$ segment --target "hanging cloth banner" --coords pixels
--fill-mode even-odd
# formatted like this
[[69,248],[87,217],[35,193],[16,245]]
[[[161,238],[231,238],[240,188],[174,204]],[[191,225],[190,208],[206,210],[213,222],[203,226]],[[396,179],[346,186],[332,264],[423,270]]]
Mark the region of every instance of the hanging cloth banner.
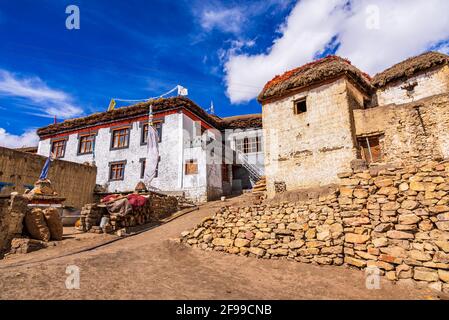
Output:
[[47,179],[50,166],[52,159],[53,161],[54,155],[52,152],[47,159],[45,163],[43,168],[39,177],[39,180],[43,180]]
[[153,126],[153,109],[150,105],[148,126],[147,149],[147,155],[145,165],[144,182],[147,188],[150,189],[151,183],[156,175],[159,157],[158,143],[159,139],[157,130]]

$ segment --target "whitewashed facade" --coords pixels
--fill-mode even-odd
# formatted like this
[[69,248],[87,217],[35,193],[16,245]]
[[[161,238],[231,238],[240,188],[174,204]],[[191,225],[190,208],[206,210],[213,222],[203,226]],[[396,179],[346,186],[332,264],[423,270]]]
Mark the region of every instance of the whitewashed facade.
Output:
[[[238,181],[233,181],[233,169],[235,157],[225,163],[222,128],[218,129],[202,118],[180,107],[176,112],[154,112],[154,122],[159,128],[160,137],[159,148],[160,156],[157,175],[152,182],[151,186],[163,192],[182,192],[189,198],[198,202],[202,202],[218,198],[222,195],[232,193],[232,183],[242,184]],[[148,117],[144,114],[126,119],[119,119],[105,123],[98,123],[66,130],[57,130],[41,137],[38,148],[38,154],[48,156],[51,150],[58,155],[58,159],[80,163],[94,163],[97,167],[97,183],[109,192],[125,192],[133,190],[139,181],[143,181],[144,165],[147,152],[147,147],[143,139],[146,135],[144,129]],[[261,135],[262,129],[245,131],[237,130],[235,134],[230,136],[229,141],[226,145],[231,146],[231,154],[235,148],[235,137],[253,136],[257,132]],[[128,134],[122,138],[124,143],[122,147],[114,148],[115,139],[117,130],[125,130]],[[91,146],[87,146],[83,142],[86,136],[91,136]],[[264,154],[260,149],[258,153],[249,154],[249,157],[259,157]],[[225,177],[221,175],[225,168],[227,173]],[[60,144],[60,151],[55,147]]]

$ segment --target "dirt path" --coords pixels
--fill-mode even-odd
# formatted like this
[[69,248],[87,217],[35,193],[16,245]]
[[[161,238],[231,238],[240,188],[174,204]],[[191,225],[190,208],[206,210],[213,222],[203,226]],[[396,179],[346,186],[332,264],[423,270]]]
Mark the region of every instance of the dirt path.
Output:
[[[94,250],[34,264],[10,268],[4,268],[19,260],[13,259],[0,261],[0,299],[7,299],[434,299],[439,297],[436,293],[427,289],[419,289],[409,286],[395,285],[383,280],[381,290],[369,290],[365,288],[365,280],[363,272],[342,267],[318,266],[278,260],[262,260],[242,257],[215,252],[206,252],[185,247],[172,240],[178,237],[181,232],[194,226],[204,217],[212,214],[222,203],[217,202],[207,204],[198,211],[191,212],[175,220],[144,233],[109,244]],[[81,286],[79,290],[67,290],[65,286],[66,275],[65,270],[68,265],[77,265],[80,269],[80,282]],[[33,254],[32,260],[36,261],[49,254],[43,250]],[[240,200],[233,198],[232,203]]]

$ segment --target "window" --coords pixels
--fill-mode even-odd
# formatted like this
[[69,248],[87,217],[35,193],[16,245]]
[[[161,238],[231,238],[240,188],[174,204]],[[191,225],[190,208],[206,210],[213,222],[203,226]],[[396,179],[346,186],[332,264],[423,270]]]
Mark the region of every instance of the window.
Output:
[[114,129],[112,132],[112,149],[116,149],[127,148],[129,145],[129,138],[130,128],[128,127],[126,128]]
[[262,146],[261,144],[262,138],[258,136],[254,137],[245,137],[244,139],[240,139],[236,140],[236,149],[237,151],[245,153],[245,154],[252,153],[262,152]]
[[305,98],[298,100],[294,101],[294,114],[299,114],[304,113],[307,111],[307,107],[306,98]]
[[52,152],[55,156],[57,158],[63,158],[65,154],[65,152],[66,140],[64,139],[60,140],[57,140],[52,142]]
[[361,158],[367,162],[368,163],[382,162],[382,155],[380,145],[380,136],[372,136],[370,137],[362,137],[358,138],[358,142],[360,154]]
[[89,134],[87,135],[83,135],[79,137],[79,143],[78,154],[88,154],[93,152],[95,136],[95,134]]
[[[146,164],[146,160],[147,159],[144,158],[140,159],[141,165],[141,169],[140,178],[143,179],[145,175]],[[158,176],[158,170],[159,164],[161,157],[159,156],[155,174],[154,178],[157,178]]]
[[126,161],[119,161],[121,162],[116,162],[110,163],[110,169],[109,180],[112,181],[123,180],[124,178],[125,169]]
[[[142,131],[141,144],[143,145],[147,143],[148,137],[148,123],[144,123],[142,127]],[[158,142],[161,142],[162,140],[162,121],[156,121],[158,122],[153,122],[153,126],[156,130],[158,134]]]
[[185,164],[185,175],[191,175],[198,174],[198,165],[196,160],[187,160]]

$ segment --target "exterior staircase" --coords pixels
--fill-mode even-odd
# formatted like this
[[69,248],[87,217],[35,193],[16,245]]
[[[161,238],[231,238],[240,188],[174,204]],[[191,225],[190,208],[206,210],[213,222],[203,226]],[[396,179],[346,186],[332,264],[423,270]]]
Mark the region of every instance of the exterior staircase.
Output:
[[262,170],[255,165],[250,163],[248,159],[247,155],[239,151],[235,151],[238,159],[242,165],[249,173],[249,177],[253,185],[255,184],[262,178],[263,174]]
[[253,189],[253,193],[264,192],[267,190],[266,187],[266,177],[264,176],[262,176],[260,180],[254,185]]

